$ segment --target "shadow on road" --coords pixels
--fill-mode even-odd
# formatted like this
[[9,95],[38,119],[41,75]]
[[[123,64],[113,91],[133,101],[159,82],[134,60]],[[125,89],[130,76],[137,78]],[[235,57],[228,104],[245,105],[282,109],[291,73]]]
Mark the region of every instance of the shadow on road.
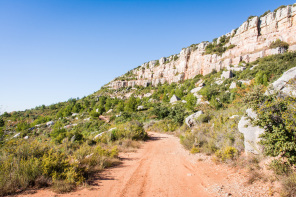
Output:
[[157,137],[150,134],[148,139],[145,141],[155,141],[167,138],[168,137]]

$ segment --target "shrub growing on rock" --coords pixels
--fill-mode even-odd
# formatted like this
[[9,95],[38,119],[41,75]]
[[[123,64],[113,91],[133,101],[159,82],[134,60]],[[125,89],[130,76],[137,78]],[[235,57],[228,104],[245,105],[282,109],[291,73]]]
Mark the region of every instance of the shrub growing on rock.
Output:
[[269,47],[272,48],[278,48],[279,47],[287,49],[289,48],[289,44],[285,42],[280,40],[281,39],[277,39],[277,40],[271,43]]

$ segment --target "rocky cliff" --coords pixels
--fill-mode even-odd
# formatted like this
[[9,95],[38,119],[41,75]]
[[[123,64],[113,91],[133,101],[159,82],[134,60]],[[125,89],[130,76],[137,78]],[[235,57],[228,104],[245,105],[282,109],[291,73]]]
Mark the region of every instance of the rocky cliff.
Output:
[[[229,68],[230,65],[236,65],[243,61],[247,63],[268,55],[277,54],[283,52],[282,48],[270,49],[270,44],[278,39],[288,43],[290,52],[296,50],[296,4],[287,6],[281,7],[275,11],[267,13],[260,17],[255,16],[250,18],[237,29],[233,30],[229,33],[220,37],[212,43],[208,42],[204,42],[182,49],[180,53],[169,57],[163,57],[158,60],[151,61],[142,65],[126,74],[110,82],[109,86],[114,89],[128,86],[132,87],[136,85],[144,86],[162,84],[166,82],[170,83],[192,78],[199,74],[204,75],[210,73],[214,68],[218,71],[224,68]],[[223,41],[223,51],[219,53],[215,53],[206,50],[208,45],[217,46]]]

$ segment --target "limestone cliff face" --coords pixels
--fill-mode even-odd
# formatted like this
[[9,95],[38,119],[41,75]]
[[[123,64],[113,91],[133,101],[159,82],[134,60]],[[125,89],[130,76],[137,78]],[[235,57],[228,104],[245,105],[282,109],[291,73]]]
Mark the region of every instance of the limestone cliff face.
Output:
[[[114,80],[110,83],[110,87],[116,89],[123,87],[138,85],[144,86],[162,84],[166,82],[170,83],[192,78],[199,74],[204,75],[210,73],[214,68],[218,71],[231,65],[235,65],[242,61],[249,62],[254,61],[258,58],[274,54],[280,53],[283,51],[276,49],[270,49],[269,47],[272,42],[279,39],[288,43],[290,52],[296,50],[296,4],[294,4],[277,10],[276,12],[271,12],[261,18],[257,17],[254,17],[243,23],[237,30],[233,30],[224,36],[229,37],[229,42],[224,46],[226,47],[232,45],[236,47],[226,50],[222,55],[212,54],[205,55],[205,49],[209,42],[204,42],[192,47],[184,48],[179,54],[173,55],[167,58],[163,57],[157,61],[151,61],[140,66],[132,71],[132,77],[120,80]],[[221,37],[217,41],[219,44]]]

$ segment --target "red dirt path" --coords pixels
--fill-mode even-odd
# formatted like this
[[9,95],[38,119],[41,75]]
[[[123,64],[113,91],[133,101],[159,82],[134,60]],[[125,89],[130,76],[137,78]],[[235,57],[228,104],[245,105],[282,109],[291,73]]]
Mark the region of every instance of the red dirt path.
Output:
[[150,196],[168,196],[172,197],[177,196],[184,197],[231,196],[265,196],[266,193],[256,193],[259,191],[264,192],[265,188],[245,187],[242,181],[243,177],[240,173],[225,165],[216,165],[208,159],[204,159],[204,161],[198,160],[197,156],[189,154],[188,151],[184,150],[180,144],[179,139],[171,135],[156,133],[149,133],[151,140],[145,142],[137,152],[120,154],[123,163],[116,167],[108,169],[99,175],[99,179],[95,181],[96,185],[89,188],[83,187],[73,192],[66,194],[56,194],[48,189],[38,190],[36,193],[27,195],[19,195],[24,196],[42,197],[47,196],[68,196],[105,197],[121,196],[119,197]]

